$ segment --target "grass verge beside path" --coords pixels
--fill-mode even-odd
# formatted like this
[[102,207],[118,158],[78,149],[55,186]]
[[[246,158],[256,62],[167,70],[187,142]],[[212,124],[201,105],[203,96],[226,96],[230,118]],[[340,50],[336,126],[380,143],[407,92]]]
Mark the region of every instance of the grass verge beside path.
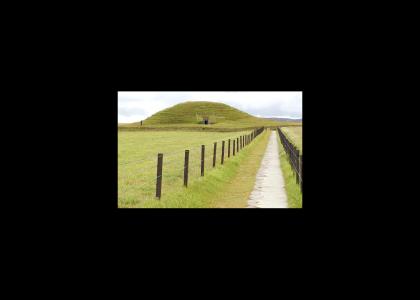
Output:
[[254,186],[256,174],[267,145],[269,136],[269,132],[264,132],[255,139],[253,143],[242,149],[236,156],[226,160],[224,165],[219,165],[211,172],[200,178],[183,190],[166,196],[164,200],[148,200],[143,207],[170,208],[243,208],[247,206],[248,197]]
[[236,175],[231,180],[231,184],[227,185],[225,189],[221,190],[216,201],[217,207],[226,208],[243,208],[248,206],[248,202],[249,196],[253,189],[255,184],[256,176],[261,164],[261,161],[265,153],[268,143],[270,132],[267,131],[261,134],[261,140],[251,146],[248,152],[241,157],[236,170]]
[[296,183],[296,179],[295,174],[288,160],[287,155],[280,141],[278,134],[276,134],[277,140],[278,140],[279,150],[280,162],[283,175],[285,184],[285,188],[287,196],[288,202],[288,208],[302,208],[302,195],[299,184]]

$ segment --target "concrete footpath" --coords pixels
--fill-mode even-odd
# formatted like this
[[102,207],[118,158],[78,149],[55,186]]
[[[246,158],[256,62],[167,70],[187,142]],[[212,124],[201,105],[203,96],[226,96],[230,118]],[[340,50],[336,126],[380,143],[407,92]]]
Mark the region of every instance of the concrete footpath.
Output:
[[279,151],[279,147],[276,135],[276,131],[271,131],[271,133],[267,147],[267,148],[256,176],[256,180],[254,188],[250,195],[248,202],[248,208],[287,208],[287,198],[284,186],[284,181],[282,172],[280,166]]

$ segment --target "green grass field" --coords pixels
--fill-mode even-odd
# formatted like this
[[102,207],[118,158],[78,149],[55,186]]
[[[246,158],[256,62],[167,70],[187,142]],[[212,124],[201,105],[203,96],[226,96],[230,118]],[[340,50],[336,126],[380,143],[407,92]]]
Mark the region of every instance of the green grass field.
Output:
[[290,142],[292,143],[298,148],[301,153],[303,153],[302,140],[302,127],[300,126],[295,126],[293,127],[283,127],[281,128],[282,132],[286,135]]
[[[249,195],[254,186],[256,174],[258,170],[268,142],[270,131],[265,131],[254,140],[251,144],[239,151],[233,158],[232,143],[231,144],[230,158],[228,158],[228,139],[235,139],[241,135],[249,134],[253,130],[260,127],[269,127],[288,126],[281,129],[289,139],[302,151],[302,135],[301,122],[278,122],[255,117],[225,104],[212,102],[185,102],[160,111],[143,121],[143,126],[139,122],[122,124],[118,124],[118,208],[187,208],[191,207],[214,208],[246,207]],[[280,143],[280,158],[290,207],[302,207],[302,196]],[[163,153],[162,196],[160,200],[155,198],[157,153]],[[190,150],[188,189],[183,186],[184,162],[184,154],[186,149]],[[200,176],[201,145],[205,144],[205,177]],[[222,141],[225,140],[225,165],[220,165]],[[216,165],[213,169],[213,142],[217,142]],[[210,124],[206,125],[202,124],[203,116],[209,116]]]
[[[198,202],[190,199],[195,197],[190,193],[189,201],[181,200],[175,196],[185,192],[183,185],[184,149],[190,149],[189,185],[206,178],[200,178],[200,166],[201,144],[206,145],[205,166],[205,177],[213,172],[224,172],[226,177],[230,174],[227,165],[229,161],[231,173],[234,169],[234,161],[239,161],[249,150],[250,146],[239,152],[239,156],[233,157],[231,148],[231,158],[227,158],[227,140],[238,137],[239,135],[251,133],[250,131],[242,132],[203,132],[161,131],[118,131],[118,207],[150,207],[166,205],[166,207],[196,207]],[[163,153],[162,197],[160,201],[155,199],[157,153]],[[220,165],[222,140],[225,140],[225,160],[226,166],[220,171]],[[213,144],[217,140],[216,168],[212,168]],[[192,187],[186,190],[194,191]],[[204,189],[204,185],[197,187]],[[171,201],[169,199],[178,199]]]
[[[279,150],[280,162],[283,175],[285,183],[285,188],[288,200],[288,208],[302,208],[302,195],[299,184],[296,181],[296,176],[288,160],[287,155],[280,141],[278,134],[277,133],[277,138],[279,146]],[[281,129],[284,133],[295,146],[301,151],[303,150],[302,145],[302,128],[291,128],[283,128]]]
[[219,165],[212,171],[194,181],[186,188],[177,189],[167,197],[157,200],[147,200],[143,207],[158,208],[246,208],[248,204],[248,198],[254,186],[255,176],[259,167],[267,145],[269,135],[266,133],[262,133],[251,144],[244,148],[236,155],[227,160],[223,165]]

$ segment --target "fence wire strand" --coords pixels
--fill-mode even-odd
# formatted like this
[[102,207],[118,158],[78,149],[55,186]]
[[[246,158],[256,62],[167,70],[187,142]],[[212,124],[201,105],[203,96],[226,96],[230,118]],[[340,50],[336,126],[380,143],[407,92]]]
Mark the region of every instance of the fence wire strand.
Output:
[[[279,127],[278,130],[278,134],[280,138],[281,142],[286,154],[288,154],[289,161],[292,166],[292,168],[296,174],[299,178],[300,179],[300,183],[303,183],[303,178],[302,180],[301,172],[300,168],[296,165],[296,160],[300,161],[300,158],[294,153],[294,149],[293,149],[287,144],[291,144],[291,142],[287,140],[286,134],[285,136],[283,132],[282,133]],[[292,154],[295,159],[294,159],[289,155]],[[286,151],[286,146],[287,148],[290,151]],[[283,137],[282,135],[283,133]]]
[[[183,182],[184,174],[186,168],[185,164],[185,156],[180,154],[185,152],[185,150],[172,152],[163,152],[162,170],[162,174],[156,177],[156,175],[149,179],[146,177],[152,173],[156,174],[157,160],[153,158],[129,161],[119,163],[119,167],[123,166],[123,169],[119,168],[118,181],[121,186],[118,193],[118,198],[132,198],[139,186],[146,188],[140,191],[141,197],[154,198],[157,180],[162,177],[162,186],[167,187],[173,184]],[[243,134],[235,135],[217,140],[216,150],[215,167],[221,164],[222,144],[225,140],[224,162],[234,158],[247,146],[246,139],[249,135],[248,146],[253,140],[250,133],[255,133],[254,139],[258,137],[262,131],[258,129]],[[188,180],[188,184],[201,178],[201,168],[202,162],[201,151],[202,143],[190,146],[189,147]],[[204,161],[204,176],[213,170],[214,143],[204,144],[205,148]],[[241,141],[241,136],[245,136],[243,141],[242,148],[233,155],[233,141]],[[138,169],[135,167],[139,162],[142,166],[150,164],[154,164],[154,166]],[[230,140],[230,155],[228,158],[228,141]],[[235,142],[235,151],[239,145]],[[180,167],[173,167],[178,164]],[[176,158],[168,160],[166,158]],[[168,166],[172,168],[164,168]],[[138,177],[140,173],[141,177]]]

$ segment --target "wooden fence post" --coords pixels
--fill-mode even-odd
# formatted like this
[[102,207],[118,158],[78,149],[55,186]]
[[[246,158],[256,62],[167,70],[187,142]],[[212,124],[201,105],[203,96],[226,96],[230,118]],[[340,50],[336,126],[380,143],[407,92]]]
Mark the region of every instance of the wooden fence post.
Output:
[[299,184],[300,182],[300,172],[299,161],[300,153],[299,155],[299,150],[296,149],[296,159],[295,157],[296,162],[296,166],[297,170],[296,171],[297,175],[296,179],[297,179],[296,183]]
[[303,191],[303,182],[302,178],[303,174],[302,176],[303,172],[302,174],[303,167],[302,169],[303,161],[303,154],[301,154],[300,159],[300,182],[301,194]]
[[235,156],[235,139],[233,139],[233,156]]
[[230,141],[231,141],[229,138],[228,143],[228,159],[230,156]]
[[204,176],[204,166],[205,150],[205,145],[202,145],[201,150],[201,176]]
[[216,160],[216,156],[217,142],[215,142],[214,145],[213,161],[213,167],[215,167]]
[[296,156],[297,152],[297,148],[296,150],[295,146],[292,146],[292,149],[294,161],[295,168],[296,174],[297,172],[297,164],[296,159],[297,161],[297,154]]
[[163,157],[163,155],[162,153],[158,153],[157,168],[157,172],[156,191],[156,196],[159,200],[161,198],[161,194],[162,178]]
[[239,152],[239,138],[237,138],[236,143],[236,152]]
[[222,141],[222,150],[221,163],[223,166],[224,160],[224,155],[225,141]]
[[187,187],[188,183],[188,176],[189,160],[189,150],[185,150],[185,154],[184,167],[184,186]]

